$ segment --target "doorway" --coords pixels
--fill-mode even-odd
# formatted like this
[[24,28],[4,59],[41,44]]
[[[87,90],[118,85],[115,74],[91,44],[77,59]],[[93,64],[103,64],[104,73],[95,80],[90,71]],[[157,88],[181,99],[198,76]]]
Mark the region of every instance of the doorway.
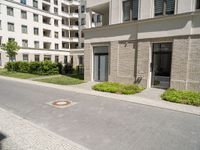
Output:
[[94,81],[101,82],[108,81],[108,47],[94,47],[94,61],[93,65],[94,65],[93,71],[94,77]]
[[152,83],[151,81],[152,87],[166,89],[170,87],[171,70],[172,52],[172,43],[155,43],[153,44],[152,59],[151,67],[152,75]]

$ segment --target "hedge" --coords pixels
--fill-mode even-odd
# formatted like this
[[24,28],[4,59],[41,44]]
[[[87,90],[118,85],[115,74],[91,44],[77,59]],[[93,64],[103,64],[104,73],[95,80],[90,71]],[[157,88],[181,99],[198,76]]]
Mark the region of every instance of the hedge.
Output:
[[35,62],[25,62],[19,61],[17,62],[8,62],[5,67],[8,71],[13,71],[17,72],[28,73],[42,75],[48,75],[59,74],[59,64],[51,62],[52,61]]

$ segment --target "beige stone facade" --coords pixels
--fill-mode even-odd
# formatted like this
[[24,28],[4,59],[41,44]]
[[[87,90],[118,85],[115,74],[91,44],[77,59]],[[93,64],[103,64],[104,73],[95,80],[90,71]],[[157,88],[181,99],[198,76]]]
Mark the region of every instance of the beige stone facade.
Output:
[[[164,38],[154,39],[149,39],[134,41],[113,41],[109,43],[109,68],[108,81],[114,82],[131,83],[137,83],[147,88],[151,86],[151,75],[150,66],[152,54],[152,43],[158,43],[171,42],[173,46],[172,51],[171,77],[170,83],[170,87],[183,90],[193,90],[200,91],[200,36],[181,36],[179,37]],[[93,49],[93,45],[101,44],[103,43],[85,43],[85,80],[88,81],[94,80],[92,78],[93,67],[92,62]]]

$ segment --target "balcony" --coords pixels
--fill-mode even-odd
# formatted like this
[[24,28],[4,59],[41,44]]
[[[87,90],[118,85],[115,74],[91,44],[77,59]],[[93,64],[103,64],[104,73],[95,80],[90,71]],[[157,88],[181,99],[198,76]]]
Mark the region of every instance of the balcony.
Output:
[[80,4],[80,0],[63,0],[63,1],[66,5],[70,5],[79,6]]
[[90,14],[90,18],[86,18],[90,23],[89,22],[91,28],[92,27],[96,27],[105,26],[109,25],[109,3],[105,3],[105,4],[100,5],[89,8]]
[[48,24],[51,25],[51,18],[49,17],[43,16],[43,22],[44,24]]
[[51,35],[51,30],[43,29],[43,36],[45,37],[49,37],[50,39]]
[[50,5],[48,4],[42,3],[42,10],[48,12],[50,12]]
[[43,44],[43,48],[46,49],[51,49],[51,43],[49,42],[44,42]]

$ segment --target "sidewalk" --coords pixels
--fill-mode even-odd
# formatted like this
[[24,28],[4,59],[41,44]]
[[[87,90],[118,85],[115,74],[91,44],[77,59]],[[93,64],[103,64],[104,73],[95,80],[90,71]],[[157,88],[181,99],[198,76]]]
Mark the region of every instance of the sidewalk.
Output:
[[[87,83],[84,83],[79,85],[67,86],[58,85],[33,81],[21,79],[12,78],[8,77],[0,76],[0,80],[1,79],[20,82],[24,83],[37,85],[42,86],[59,89],[62,90],[70,91],[79,93],[92,95],[97,96],[105,97],[114,99],[122,101],[131,102],[139,104],[162,108],[163,109],[167,109],[177,111],[194,114],[196,115],[200,115],[200,107],[190,106],[191,105],[178,104],[165,101],[162,100],[158,98],[152,98],[152,95],[147,98],[149,92],[150,94],[151,92],[145,91],[142,92],[147,92],[147,94],[140,93],[135,95],[123,95],[108,93],[101,92],[95,91],[90,88],[90,84],[91,85],[95,84],[91,82]],[[146,90],[150,90],[152,89],[148,89]]]
[[46,129],[40,127],[32,123],[5,110],[1,108],[0,109],[0,150],[89,150],[77,144],[58,135]]

